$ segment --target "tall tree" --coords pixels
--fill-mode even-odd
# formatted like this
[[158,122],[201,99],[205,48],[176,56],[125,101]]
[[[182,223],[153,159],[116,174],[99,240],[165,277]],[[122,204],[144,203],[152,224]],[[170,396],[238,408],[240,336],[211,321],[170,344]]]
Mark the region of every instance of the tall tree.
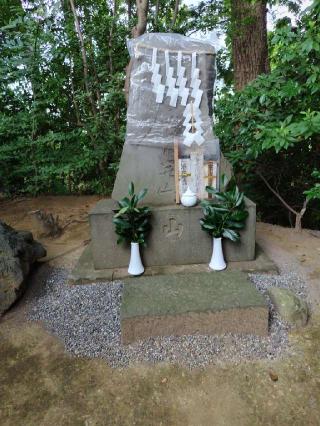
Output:
[[267,34],[266,15],[267,9],[265,0],[231,0],[231,19],[232,29],[231,33],[232,45],[232,55],[234,71],[234,81],[235,89],[238,91],[244,88],[246,84],[255,79],[259,74],[268,73],[270,69],[268,55]]
[[87,60],[87,54],[85,45],[81,29],[80,24],[75,5],[73,0],[69,0],[70,5],[74,18],[74,23],[76,32],[79,40],[83,66],[84,81],[87,95],[90,103],[93,115],[96,115],[96,106],[92,95],[90,86],[89,81],[89,72]]
[[[137,23],[132,30],[132,38],[136,38],[143,34],[146,31],[148,14],[149,2],[148,0],[136,0],[137,18],[138,18]],[[128,103],[129,92],[130,84],[130,76],[132,61],[130,60],[126,68],[126,76],[124,89],[125,91],[126,102]]]

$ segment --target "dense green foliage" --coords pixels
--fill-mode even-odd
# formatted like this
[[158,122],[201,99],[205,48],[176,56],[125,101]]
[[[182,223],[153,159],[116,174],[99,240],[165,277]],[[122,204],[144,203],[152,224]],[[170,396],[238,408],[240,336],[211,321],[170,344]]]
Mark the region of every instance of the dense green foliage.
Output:
[[85,89],[84,67],[81,58],[79,41],[75,32],[74,21],[68,2],[59,3],[59,10],[55,2],[40,3],[42,7],[35,5],[24,11],[20,5],[7,7],[7,20],[1,28],[0,69],[0,171],[1,190],[10,194],[23,192],[35,194],[39,193],[106,192],[110,187],[121,151],[124,132],[125,102],[123,96],[123,71],[128,60],[125,46],[126,26],[118,23],[117,35],[113,39],[111,48],[106,42],[113,24],[106,2],[101,0],[92,5],[86,1],[79,2],[79,15],[86,17],[81,22],[87,54],[89,95]]
[[218,192],[215,188],[208,186],[206,188],[207,192],[214,195],[214,200],[205,200],[200,203],[203,208],[204,217],[200,221],[202,229],[214,237],[219,238],[223,237],[235,242],[240,240],[240,236],[239,231],[245,227],[245,223],[248,216],[248,212],[245,207],[244,200],[244,193],[239,191],[238,187],[234,184],[229,188],[222,192]]
[[[129,61],[126,42],[137,19],[134,1],[76,0],[2,0],[0,7],[0,192],[8,195],[50,193],[97,193],[106,194],[111,191],[124,140],[126,107],[124,95],[125,68]],[[258,205],[258,211],[262,219],[281,224],[294,224],[295,214],[307,209],[303,219],[305,226],[316,227],[320,224],[319,200],[320,188],[319,166],[320,162],[320,112],[318,99],[320,94],[320,6],[317,0],[294,27],[288,19],[279,20],[276,30],[269,33],[269,49],[272,71],[269,75],[261,75],[240,93],[233,93],[233,66],[231,58],[232,30],[229,0],[204,0],[193,7],[180,3],[179,12],[175,15],[175,0],[150,0],[147,31],[172,31],[191,35],[196,31],[208,31],[213,29],[226,34],[226,47],[217,53],[218,76],[224,80],[225,85],[216,104],[216,132],[220,138],[223,151],[234,165],[238,180],[247,193]],[[296,0],[280,0],[297,14],[300,1]],[[80,31],[76,29],[72,3],[74,3]],[[269,0],[268,6],[280,2]]]
[[136,195],[134,192],[134,184],[130,182],[128,193],[129,197],[124,197],[122,200],[118,201],[119,208],[114,216],[113,221],[115,225],[115,233],[119,236],[117,243],[127,242],[128,243],[134,242],[145,245],[147,235],[151,229],[150,220],[151,212],[148,206],[138,207],[138,203],[144,198],[147,192],[147,189],[143,189]]
[[[134,1],[130,15],[126,1],[108,2],[104,0],[74,0],[85,51],[84,58],[81,48],[81,41],[75,27],[75,20],[69,0],[35,0],[21,3],[17,0],[2,0],[0,14],[0,191],[8,195],[23,193],[35,194],[42,193],[107,193],[111,190],[124,142],[126,106],[124,94],[125,69],[129,59],[126,42],[136,18]],[[151,2],[148,20],[148,30],[167,31],[171,29],[184,33],[191,27],[191,11],[186,7],[181,7],[174,23],[173,16],[175,0],[157,2],[159,6],[157,16],[155,12],[156,2]]]
[[[260,76],[239,93],[230,92],[222,96],[215,107],[218,120],[216,131],[222,143],[222,149],[234,166],[238,177],[252,198],[257,201],[262,218],[277,223],[293,222],[292,211],[284,206],[277,194],[295,211],[299,213],[307,196],[307,201],[315,198],[320,188],[316,183],[320,175],[313,171],[320,165],[320,110],[319,106],[320,88],[320,3],[315,2],[313,7],[304,15],[296,27],[292,27],[288,20],[280,21],[271,39],[271,51],[272,73]],[[309,203],[304,223],[315,227],[320,224],[319,202]]]

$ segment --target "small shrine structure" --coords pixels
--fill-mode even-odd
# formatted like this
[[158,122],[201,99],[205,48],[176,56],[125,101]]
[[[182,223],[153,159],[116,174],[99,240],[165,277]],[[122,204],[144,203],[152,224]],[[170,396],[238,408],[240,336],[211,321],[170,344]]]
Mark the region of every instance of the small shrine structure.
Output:
[[[126,196],[129,182],[134,182],[137,191],[148,187],[148,192],[144,202],[152,207],[152,231],[148,240],[148,246],[142,253],[145,266],[174,265],[208,263],[211,253],[211,238],[202,231],[198,221],[202,215],[201,206],[183,207],[180,203],[181,195],[189,188],[196,193],[199,200],[209,197],[204,187],[209,185],[219,189],[220,175],[225,174],[230,177],[233,170],[220,152],[219,141],[214,134],[212,118],[213,110],[213,96],[216,73],[215,59],[216,55],[213,45],[207,41],[196,40],[178,34],[166,33],[149,33],[130,41],[128,45],[131,57],[130,83],[126,138],[111,199],[100,201],[89,215],[91,229],[93,262],[96,269],[106,269],[126,267],[128,263],[130,248],[123,245],[117,245],[112,219],[117,206],[116,201]],[[255,256],[255,233],[256,211],[255,204],[246,198],[246,204],[249,214],[245,229],[241,231],[241,242],[236,244],[225,240],[224,247],[226,259],[230,261],[253,260]]]

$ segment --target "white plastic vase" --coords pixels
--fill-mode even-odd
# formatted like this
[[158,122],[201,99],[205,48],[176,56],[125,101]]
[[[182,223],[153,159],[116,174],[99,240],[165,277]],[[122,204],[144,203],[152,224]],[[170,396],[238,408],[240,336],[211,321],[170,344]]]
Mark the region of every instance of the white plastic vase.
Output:
[[131,250],[130,261],[129,265],[128,272],[131,275],[136,275],[134,276],[141,275],[144,271],[144,267],[141,260],[139,247],[139,243],[133,242],[131,242]]
[[225,261],[224,258],[222,244],[222,238],[213,238],[213,250],[211,260],[209,264],[209,267],[214,270],[219,271],[224,270],[227,266]]
[[183,193],[181,199],[181,204],[186,207],[191,207],[196,205],[197,203],[197,197],[196,193],[192,192],[189,186],[188,185],[186,192]]

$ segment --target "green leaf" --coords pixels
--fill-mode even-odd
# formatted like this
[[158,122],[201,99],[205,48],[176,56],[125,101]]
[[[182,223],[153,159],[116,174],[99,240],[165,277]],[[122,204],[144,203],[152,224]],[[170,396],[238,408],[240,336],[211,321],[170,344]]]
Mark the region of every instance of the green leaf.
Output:
[[223,236],[224,237],[231,240],[231,241],[236,242],[240,240],[240,235],[235,231],[231,229],[225,229],[222,234]]
[[122,208],[122,207],[126,207],[130,205],[130,200],[126,197],[122,199],[123,200],[118,201],[119,206]]
[[129,187],[129,188],[128,192],[130,196],[133,196],[134,194],[134,186],[133,182],[130,182]]
[[114,217],[116,218],[122,215],[128,211],[129,207],[123,207],[123,208],[119,210],[119,211]]
[[210,186],[206,186],[205,188],[208,193],[212,194],[216,194],[217,190],[214,188]]
[[144,188],[146,189],[141,190],[138,194],[137,197],[138,201],[140,201],[144,198],[148,191],[148,189]]

